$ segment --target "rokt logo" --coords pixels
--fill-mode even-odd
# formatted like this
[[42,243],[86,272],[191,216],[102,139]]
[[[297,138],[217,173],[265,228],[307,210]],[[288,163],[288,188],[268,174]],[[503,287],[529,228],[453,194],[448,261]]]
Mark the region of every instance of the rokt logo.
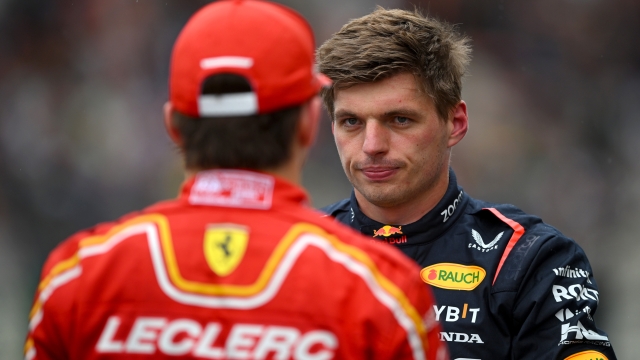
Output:
[[567,360],[608,360],[608,358],[603,354],[599,352],[590,350],[574,354],[564,359]]
[[482,268],[477,266],[467,266],[459,264],[449,263],[439,263],[421,269],[420,275],[423,281],[433,286],[445,289],[456,290],[463,290],[470,291],[476,288],[482,282],[486,275],[486,271]]
[[553,285],[552,289],[552,293],[556,302],[562,302],[564,299],[569,300],[575,299],[576,303],[577,301],[586,300],[586,301],[593,300],[599,303],[599,295],[598,291],[586,287],[580,284],[575,284],[566,288],[562,286],[558,285]]
[[401,226],[396,227],[394,226],[386,225],[375,231],[373,237],[379,237],[377,236],[388,237],[397,234],[403,234],[401,230]]

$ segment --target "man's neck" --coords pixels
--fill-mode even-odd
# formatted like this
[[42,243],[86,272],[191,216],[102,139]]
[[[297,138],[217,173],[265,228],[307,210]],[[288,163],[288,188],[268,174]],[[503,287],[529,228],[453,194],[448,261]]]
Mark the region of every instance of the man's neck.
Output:
[[405,225],[413,223],[417,221],[434,208],[443,197],[447,191],[449,180],[448,170],[429,190],[424,192],[421,196],[416,197],[409,201],[396,206],[386,207],[381,207],[367,201],[361,193],[355,190],[355,196],[362,213],[371,219],[384,224]]
[[[301,170],[304,159],[299,159],[301,156],[292,156],[292,158],[287,161],[283,164],[277,167],[273,168],[257,170],[252,170],[272,175],[283,179],[294,184],[299,185],[301,184],[301,178],[302,172]],[[188,178],[195,176],[198,172],[203,171],[210,170],[214,170],[215,168],[211,169],[185,169],[185,177]],[[252,171],[250,168],[246,170]]]

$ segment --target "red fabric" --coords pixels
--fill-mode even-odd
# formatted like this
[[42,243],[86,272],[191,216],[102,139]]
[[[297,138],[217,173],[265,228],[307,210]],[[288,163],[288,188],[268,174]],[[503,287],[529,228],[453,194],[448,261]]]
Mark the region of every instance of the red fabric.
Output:
[[[194,117],[199,117],[197,100],[201,93],[203,80],[212,75],[222,73],[231,73],[245,77],[251,85],[258,98],[258,113],[263,114],[300,104],[317,94],[322,86],[327,84],[328,78],[319,76],[314,70],[314,59],[315,45],[312,30],[304,18],[290,9],[280,5],[264,1],[246,0],[248,1],[218,1],[205,6],[194,15],[185,26],[176,41],[172,54],[169,80],[170,86],[170,100],[178,111]],[[247,67],[230,66],[216,67],[211,69],[203,68],[200,61],[221,57],[240,57],[252,60],[252,65]]]
[[[423,323],[433,309],[433,297],[420,279],[418,266],[391,246],[373,242],[305,206],[306,195],[300,188],[265,174],[236,171],[213,171],[201,173],[186,182],[178,199],[157,204],[114,223],[100,225],[71,237],[54,250],[45,264],[30,321],[30,330],[25,348],[26,357],[34,359],[103,359],[137,357],[158,358],[263,358],[410,359],[424,351],[427,359],[447,358],[445,345],[438,340],[439,325]],[[206,232],[219,227],[246,230],[248,237],[247,247],[236,268],[226,275],[217,274],[206,255]],[[267,210],[235,207],[245,199],[266,194],[256,191],[258,180],[267,182],[273,180],[271,205]],[[235,206],[192,205],[190,196],[196,186],[202,191],[210,191],[210,198],[223,195],[237,202]],[[230,253],[238,250],[229,245],[236,241],[225,239]],[[412,348],[408,338],[417,339]],[[221,251],[217,242],[212,251]]]
[[513,220],[506,217],[495,208],[485,208],[493,213],[497,217],[512,228],[514,232],[507,245],[505,249],[501,258],[494,277],[492,284],[495,284],[496,279],[497,279],[501,269],[508,256],[515,245],[524,233],[524,228],[517,222]]

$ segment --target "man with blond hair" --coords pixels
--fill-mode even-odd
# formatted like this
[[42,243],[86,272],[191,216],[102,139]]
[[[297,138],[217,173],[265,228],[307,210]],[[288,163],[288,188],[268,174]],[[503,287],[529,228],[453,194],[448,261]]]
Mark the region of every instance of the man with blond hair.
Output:
[[192,16],[179,35],[172,52],[169,80],[169,100],[164,107],[166,128],[184,157],[187,178],[177,199],[156,204],[140,212],[77,233],[56,248],[45,263],[31,315],[25,353],[26,359],[394,359],[447,360],[446,345],[438,341],[439,326],[433,320],[432,296],[419,279],[419,268],[398,251],[391,251],[309,208],[304,190],[299,185],[304,158],[315,137],[321,103],[318,94],[326,79],[314,71],[314,44],[312,29],[300,15],[282,5],[254,0],[236,0],[211,3]]
[[393,245],[412,258],[421,266],[421,279],[432,287],[437,301],[433,315],[442,324],[441,341],[447,342],[453,359],[537,359],[616,359],[607,335],[596,327],[594,316],[599,302],[598,291],[587,257],[579,245],[539,219],[510,205],[493,204],[471,198],[458,184],[450,164],[451,148],[462,140],[468,129],[467,105],[461,99],[461,79],[470,60],[471,49],[466,38],[458,34],[452,26],[414,12],[378,8],[372,14],[350,21],[317,50],[318,69],[333,81],[332,86],[322,91],[323,99],[332,119],[332,130],[344,170],[354,189],[351,197],[322,209],[327,213],[364,234]]

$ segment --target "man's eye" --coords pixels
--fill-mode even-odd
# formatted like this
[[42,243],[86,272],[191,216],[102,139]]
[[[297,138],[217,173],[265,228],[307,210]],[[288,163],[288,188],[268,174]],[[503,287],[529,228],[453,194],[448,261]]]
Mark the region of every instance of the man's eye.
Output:
[[358,122],[357,119],[353,118],[348,118],[344,120],[343,123],[348,126],[353,126],[357,125]]
[[410,121],[410,119],[406,117],[398,116],[395,119],[396,122],[400,124],[408,124]]

